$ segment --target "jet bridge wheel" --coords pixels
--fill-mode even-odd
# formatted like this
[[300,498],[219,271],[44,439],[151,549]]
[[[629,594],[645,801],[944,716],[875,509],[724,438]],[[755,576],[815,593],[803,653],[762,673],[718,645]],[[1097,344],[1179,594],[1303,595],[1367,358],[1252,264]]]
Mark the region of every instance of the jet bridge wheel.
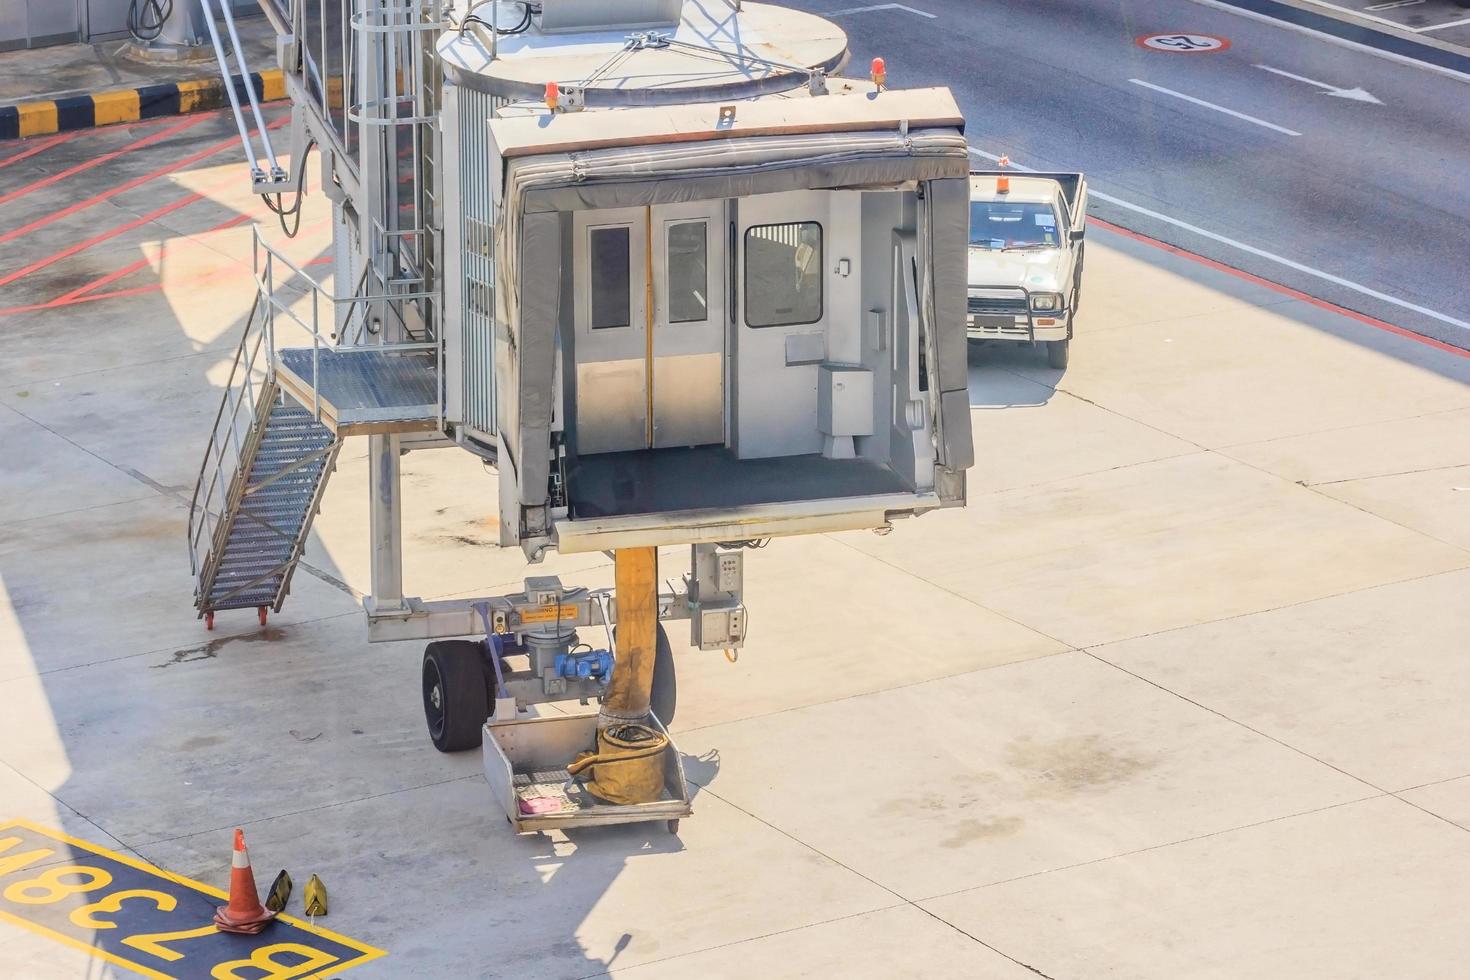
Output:
[[474,640],[434,641],[426,646],[422,670],[422,688],[425,714],[431,740],[440,752],[452,752],[478,747],[482,740],[482,728],[489,714],[489,692],[481,643]]
[[650,706],[654,714],[665,727],[672,723],[675,714],[677,701],[677,686],[673,653],[668,636],[661,622],[657,628],[657,636],[655,662],[651,688]]

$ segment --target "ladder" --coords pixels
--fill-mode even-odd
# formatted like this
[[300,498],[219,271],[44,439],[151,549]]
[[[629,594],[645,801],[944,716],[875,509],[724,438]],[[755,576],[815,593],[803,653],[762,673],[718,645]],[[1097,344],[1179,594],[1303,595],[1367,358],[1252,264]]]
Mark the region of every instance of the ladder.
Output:
[[268,611],[281,609],[341,445],[341,439],[310,412],[280,392],[270,360],[268,299],[258,294],[239,346],[191,500],[188,530],[192,570],[196,579],[195,607],[211,630],[217,610],[255,607],[264,626]]

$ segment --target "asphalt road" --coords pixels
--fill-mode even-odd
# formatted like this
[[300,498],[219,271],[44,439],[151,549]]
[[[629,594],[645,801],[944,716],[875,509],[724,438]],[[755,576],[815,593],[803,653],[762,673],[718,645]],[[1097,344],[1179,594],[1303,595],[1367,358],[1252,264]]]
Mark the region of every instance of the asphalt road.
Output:
[[[883,56],[893,86],[948,85],[967,114],[971,146],[1036,169],[1083,170],[1089,177],[1094,215],[1336,303],[1465,348],[1470,341],[1470,82],[1188,0],[1048,0],[1044,3],[923,0],[871,10],[873,0],[794,0],[794,5],[835,16],[848,31],[855,59],[847,73],[860,74],[873,56]],[[1228,39],[1229,47],[1201,54],[1146,50],[1135,39],[1161,32],[1190,32]],[[1376,101],[1332,95],[1316,81],[1338,90],[1363,89]],[[1317,275],[1260,255],[1262,251],[1323,274]]]

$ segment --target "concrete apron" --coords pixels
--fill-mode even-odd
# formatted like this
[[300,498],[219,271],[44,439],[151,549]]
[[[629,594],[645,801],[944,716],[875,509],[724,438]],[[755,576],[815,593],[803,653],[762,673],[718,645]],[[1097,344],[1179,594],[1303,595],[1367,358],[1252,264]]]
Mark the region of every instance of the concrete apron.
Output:
[[[352,976],[675,977],[732,973],[1032,977],[1125,976],[1438,976],[1470,954],[1466,931],[1442,928],[1443,911],[1470,901],[1470,662],[1463,656],[1470,627],[1470,362],[1123,238],[1091,231],[1087,290],[1069,371],[1051,371],[1040,352],[996,345],[970,353],[977,460],[968,508],[903,523],[884,539],[863,532],[779,541],[748,559],[751,641],[737,663],[678,647],[681,699],[676,735],[699,794],[678,838],[651,824],[513,838],[494,809],[476,754],[438,755],[423,730],[417,644],[368,645],[356,600],[367,580],[363,446],[345,451],[286,610],[262,632],[249,611],[222,615],[212,635],[193,619],[183,537],[186,498],[249,295],[249,278],[199,274],[249,263],[247,229],[206,230],[233,213],[266,214],[234,184],[197,221],[180,211],[127,238],[11,289],[13,304],[50,299],[65,274],[100,274],[166,247],[169,258],[139,273],[161,289],[3,318],[0,401],[0,820],[26,818],[220,886],[228,880],[230,829],[244,826],[263,888],[278,866],[328,882],[333,928],[390,952]],[[494,549],[495,478],[465,454],[416,452],[404,460],[406,583],[425,597],[514,588],[527,569],[518,553]],[[88,955],[0,922],[0,974],[75,977]],[[610,584],[611,562],[579,554],[535,568],[579,584]],[[295,249],[308,260],[326,246],[320,200]]]

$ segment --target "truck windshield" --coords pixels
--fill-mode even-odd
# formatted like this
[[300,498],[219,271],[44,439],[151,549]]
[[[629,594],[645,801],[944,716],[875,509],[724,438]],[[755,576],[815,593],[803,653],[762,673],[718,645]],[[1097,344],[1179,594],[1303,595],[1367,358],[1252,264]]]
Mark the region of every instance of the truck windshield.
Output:
[[1047,203],[1002,201],[972,201],[970,207],[970,246],[996,250],[1031,247],[1056,247],[1060,242],[1056,214],[1051,204]]

